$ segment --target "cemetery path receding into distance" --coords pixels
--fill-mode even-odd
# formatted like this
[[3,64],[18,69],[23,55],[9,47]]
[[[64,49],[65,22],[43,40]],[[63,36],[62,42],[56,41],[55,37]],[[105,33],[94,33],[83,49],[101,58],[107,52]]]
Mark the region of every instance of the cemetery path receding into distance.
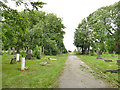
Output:
[[93,71],[93,70],[81,60],[75,55],[73,54],[69,54],[69,55],[66,62],[66,66],[65,66],[62,74],[59,79],[59,88],[106,88],[111,87],[107,85],[107,84],[100,80],[96,78],[95,79],[95,75],[94,77],[92,73]]

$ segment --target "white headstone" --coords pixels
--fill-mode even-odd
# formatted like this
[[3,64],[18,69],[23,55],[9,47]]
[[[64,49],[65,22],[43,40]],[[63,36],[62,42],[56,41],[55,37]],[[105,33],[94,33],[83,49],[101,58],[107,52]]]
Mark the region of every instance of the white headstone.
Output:
[[16,61],[19,61],[19,54],[17,54],[16,57]]
[[25,58],[21,58],[21,70],[24,71],[25,65]]

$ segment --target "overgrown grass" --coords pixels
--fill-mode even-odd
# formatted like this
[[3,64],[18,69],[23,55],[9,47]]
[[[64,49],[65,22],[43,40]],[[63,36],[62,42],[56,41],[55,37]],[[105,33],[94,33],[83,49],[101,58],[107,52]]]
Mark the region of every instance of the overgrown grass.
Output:
[[[2,87],[5,88],[57,88],[58,86],[58,78],[64,66],[64,64],[67,58],[67,54],[62,54],[64,55],[52,56],[46,56],[44,57],[40,60],[26,60],[26,67],[30,68],[28,69],[30,70],[21,71],[19,70],[21,66],[21,62],[17,62],[16,64],[10,64],[11,58],[15,56],[13,55],[3,55],[2,58]],[[48,60],[48,62],[51,64],[47,66],[42,66],[38,64],[35,63],[46,62],[47,57],[48,58],[53,58],[57,59],[56,61],[52,61]]]
[[[110,56],[113,54],[103,54],[101,57],[105,59],[96,59],[97,56],[96,55],[94,56],[82,55],[78,55],[80,58],[82,60],[87,64],[95,71],[94,75],[101,79],[102,79],[109,82],[109,83],[113,85],[113,87],[116,87],[120,86],[119,83],[120,81],[118,79],[118,73],[114,73],[106,72],[106,70],[113,69],[118,69],[118,65],[116,65],[118,57],[114,57]],[[111,60],[114,62],[104,62],[104,60]]]

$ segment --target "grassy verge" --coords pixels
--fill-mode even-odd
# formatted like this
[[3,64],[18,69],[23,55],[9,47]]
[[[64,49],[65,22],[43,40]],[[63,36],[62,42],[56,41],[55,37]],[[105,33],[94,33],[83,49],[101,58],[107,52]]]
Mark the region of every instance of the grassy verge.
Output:
[[[16,64],[10,64],[10,62],[11,58],[15,55],[3,55],[2,58],[2,87],[5,88],[57,88],[58,86],[58,78],[64,66],[64,64],[67,58],[67,54],[62,54],[64,55],[52,56],[46,56],[44,57],[40,60],[26,60],[26,67],[27,67],[30,69],[25,71],[20,71],[19,69],[21,66],[21,62],[17,62]],[[58,60],[54,61],[51,61],[49,60],[50,65],[46,66],[42,66],[38,64],[35,63],[46,62],[47,57],[48,58],[54,58]]]
[[0,89],[2,89],[2,55],[0,55]]
[[[100,79],[102,79],[109,82],[110,84],[117,88],[119,86],[118,73],[114,73],[106,72],[106,70],[113,69],[118,69],[118,65],[116,65],[118,57],[112,57],[111,54],[103,54],[101,57],[105,59],[96,59],[97,56],[93,56],[83,55],[78,55],[78,58],[79,56],[81,60],[82,60],[87,64],[95,71],[94,75],[96,76]],[[114,62],[104,62],[104,60],[111,60]]]

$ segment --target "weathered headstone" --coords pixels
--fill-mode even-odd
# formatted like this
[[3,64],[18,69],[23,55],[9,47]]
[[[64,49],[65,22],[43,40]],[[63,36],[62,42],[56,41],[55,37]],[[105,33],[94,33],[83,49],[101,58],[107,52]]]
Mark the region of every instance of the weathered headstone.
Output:
[[117,57],[118,56],[110,55],[113,57]]
[[8,54],[11,55],[11,48],[8,49]]
[[16,61],[19,61],[19,54],[17,54],[16,57]]
[[16,60],[16,59],[15,55],[13,59],[12,57],[10,64],[14,64]]
[[98,48],[97,51],[97,58],[95,59],[105,59],[100,57],[101,52],[100,54],[100,48]]
[[32,49],[29,49],[27,53],[27,59],[30,60],[32,59]]
[[12,48],[13,52],[13,55],[15,55],[15,48]]
[[109,69],[111,70],[106,70],[106,72],[108,72],[115,73],[120,72],[120,69]]
[[21,58],[21,71],[24,71],[25,67],[25,58]]
[[112,62],[112,60],[103,60],[106,62]]
[[119,65],[120,65],[120,59],[118,59],[116,64]]
[[115,54],[115,51],[113,51],[113,54]]
[[102,58],[100,56],[100,49],[98,47],[97,52],[97,59],[98,59]]

